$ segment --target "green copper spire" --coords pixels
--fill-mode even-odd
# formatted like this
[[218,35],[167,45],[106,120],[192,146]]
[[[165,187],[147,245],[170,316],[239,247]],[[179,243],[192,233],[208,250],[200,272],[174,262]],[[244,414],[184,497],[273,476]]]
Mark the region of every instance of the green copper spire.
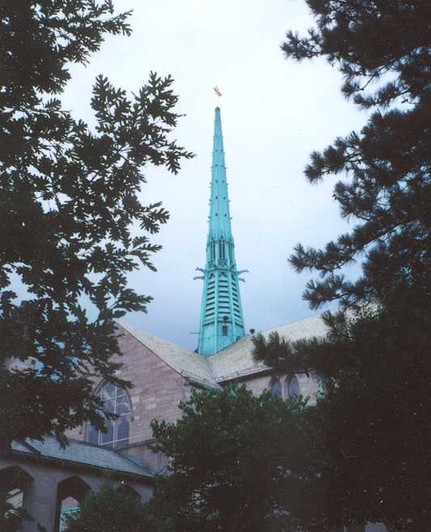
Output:
[[209,228],[206,251],[206,266],[204,270],[198,268],[203,274],[204,286],[203,290],[198,351],[202,356],[209,356],[214,354],[233,343],[245,334],[241,300],[238,280],[241,272],[237,270],[234,249],[234,241],[232,236],[227,185],[220,111],[218,106],[215,111],[212,172],[210,206]]

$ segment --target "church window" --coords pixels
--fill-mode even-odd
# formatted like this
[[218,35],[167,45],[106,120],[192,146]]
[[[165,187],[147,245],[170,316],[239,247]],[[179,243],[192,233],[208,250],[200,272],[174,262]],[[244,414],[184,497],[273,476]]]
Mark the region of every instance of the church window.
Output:
[[276,397],[282,397],[282,388],[281,383],[279,379],[273,379],[271,383],[271,394]]
[[130,424],[131,406],[129,397],[125,389],[113,383],[105,383],[99,390],[99,395],[104,404],[105,413],[113,413],[119,416],[115,419],[106,419],[106,432],[102,432],[91,425],[87,426],[87,441],[99,445],[111,448],[114,447],[121,447],[128,444],[129,438]]
[[4,513],[2,517],[11,518],[12,523],[15,515],[17,518],[23,510],[26,511],[26,504],[27,494],[30,489],[33,478],[24,470],[17,466],[10,466],[0,471],[0,504],[2,505]]
[[76,475],[65,479],[58,483],[57,487],[56,516],[56,522],[54,527],[54,531],[63,532],[68,529],[68,520],[70,517],[79,513],[81,504],[87,499],[91,491],[89,485]]
[[286,380],[286,387],[287,397],[292,398],[298,398],[300,394],[298,377],[294,376],[289,379]]
[[119,425],[118,423],[117,437],[119,441],[128,441],[129,435],[129,424],[128,420],[123,417],[120,420]]
[[106,445],[110,446],[110,443],[113,443],[114,439],[114,421],[109,419],[106,423],[106,432],[102,432],[100,435],[100,442],[98,442],[102,445]]
[[99,442],[99,432],[93,425],[89,425],[87,428],[87,440],[89,443],[96,444],[96,446]]

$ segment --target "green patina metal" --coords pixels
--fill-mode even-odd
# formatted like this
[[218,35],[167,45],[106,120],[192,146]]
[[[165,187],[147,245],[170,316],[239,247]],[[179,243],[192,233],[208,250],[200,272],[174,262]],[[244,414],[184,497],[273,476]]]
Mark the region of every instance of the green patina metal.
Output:
[[244,323],[239,285],[239,275],[246,270],[238,271],[236,265],[233,236],[232,236],[222,132],[220,110],[217,106],[215,113],[210,207],[209,228],[206,251],[206,269],[197,269],[203,273],[201,278],[204,282],[202,301],[198,351],[202,356],[209,356],[214,354],[233,343],[245,335]]

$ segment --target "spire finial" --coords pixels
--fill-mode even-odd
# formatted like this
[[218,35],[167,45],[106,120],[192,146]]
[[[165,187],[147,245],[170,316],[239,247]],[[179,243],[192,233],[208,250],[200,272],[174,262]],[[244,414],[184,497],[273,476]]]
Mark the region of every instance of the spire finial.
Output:
[[222,94],[218,86],[217,86],[213,88],[214,91],[217,96],[217,97],[221,97],[222,95]]

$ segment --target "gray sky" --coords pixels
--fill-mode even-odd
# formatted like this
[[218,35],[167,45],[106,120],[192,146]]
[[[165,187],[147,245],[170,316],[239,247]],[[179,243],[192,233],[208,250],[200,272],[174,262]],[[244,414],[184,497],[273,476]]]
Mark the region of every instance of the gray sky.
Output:
[[[97,73],[107,75],[112,83],[134,92],[146,82],[150,71],[175,77],[174,90],[180,97],[177,111],[184,114],[175,135],[179,142],[197,155],[193,160],[185,162],[179,175],[174,176],[163,170],[150,168],[146,170],[147,183],[141,192],[144,203],[162,199],[172,218],[155,239],[164,249],[153,258],[158,272],[141,271],[131,276],[131,284],[141,292],[155,297],[146,314],[129,314],[123,322],[193,349],[197,346],[202,282],[192,280],[197,266],[203,267],[205,261],[214,107],[221,106],[232,221],[238,267],[249,270],[241,289],[246,329],[263,330],[315,314],[300,297],[310,274],[298,275],[286,264],[296,242],[320,247],[346,228],[332,199],[333,178],[313,187],[304,178],[303,171],[312,150],[321,150],[337,136],[342,136],[364,123],[365,117],[340,94],[341,75],[323,61],[296,63],[284,58],[280,46],[288,28],[302,32],[313,24],[304,0],[114,0],[118,11],[133,9],[131,37],[109,37],[87,67],[73,67],[71,81],[64,97],[65,104],[76,116],[91,120],[89,104],[92,84]],[[218,100],[212,90],[216,85],[224,95]]]

